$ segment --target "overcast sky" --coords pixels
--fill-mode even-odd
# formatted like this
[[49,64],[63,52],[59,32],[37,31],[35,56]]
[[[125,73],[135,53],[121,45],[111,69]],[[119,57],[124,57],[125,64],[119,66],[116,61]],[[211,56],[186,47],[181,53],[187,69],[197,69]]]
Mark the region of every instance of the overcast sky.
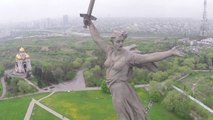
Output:
[[[203,0],[96,0],[96,1],[93,13],[96,17],[181,17],[194,18],[201,19],[203,10]],[[70,15],[68,16],[78,17],[79,13],[86,12],[90,0],[0,0],[0,23],[4,23],[24,21],[35,20],[44,18],[48,18],[61,17],[66,14]],[[207,15],[209,19],[213,19],[213,0],[207,0],[208,5],[207,6]]]

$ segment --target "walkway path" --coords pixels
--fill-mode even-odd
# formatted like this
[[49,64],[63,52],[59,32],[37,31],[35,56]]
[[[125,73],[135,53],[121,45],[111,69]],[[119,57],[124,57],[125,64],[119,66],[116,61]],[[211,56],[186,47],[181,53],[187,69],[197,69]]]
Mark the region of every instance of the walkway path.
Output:
[[40,102],[33,99],[33,100],[35,103],[36,104],[46,110],[54,115],[62,120],[70,120],[57,112],[42,104]]
[[39,102],[53,95],[55,92],[53,92],[48,95],[38,100]]
[[35,105],[35,104],[48,111],[49,112],[62,120],[70,120],[59,113],[42,104],[38,101],[34,99],[33,98],[29,106],[26,114],[24,120],[30,120],[31,115],[33,110],[33,108]]
[[29,80],[25,78],[23,79],[29,84],[35,88],[40,92],[45,91],[39,88],[39,87],[34,84]]
[[180,81],[184,79],[190,75],[190,73],[187,74],[177,80],[178,81]]
[[45,99],[49,97],[55,93],[56,92],[53,92],[48,95],[38,100],[38,101],[34,99],[31,100],[33,101],[31,101],[27,111],[25,115],[25,116],[24,120],[30,120],[31,115],[33,111],[33,109],[35,105],[35,104],[48,111],[49,112],[62,120],[70,120],[67,118],[63,116],[65,115],[62,115],[59,113],[55,111],[44,105],[40,103],[40,101]]
[[17,96],[9,97],[4,98],[0,99],[0,102],[2,100],[6,100],[18,98],[24,97],[28,96],[35,95],[43,93],[50,93],[48,92],[34,92],[36,93],[31,93]]
[[24,120],[30,120],[31,115],[35,104],[34,100],[33,102],[34,98],[30,103],[30,104],[25,115]]

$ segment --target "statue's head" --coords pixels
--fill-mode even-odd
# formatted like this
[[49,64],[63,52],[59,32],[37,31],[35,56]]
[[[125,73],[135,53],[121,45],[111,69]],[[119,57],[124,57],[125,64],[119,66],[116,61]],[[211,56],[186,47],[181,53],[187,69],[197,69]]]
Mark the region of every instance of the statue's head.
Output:
[[120,50],[122,49],[124,40],[127,38],[127,32],[123,31],[114,31],[112,35],[111,36],[111,42],[112,42],[115,49]]
[[22,46],[19,50],[20,54],[21,53],[25,52],[25,50]]

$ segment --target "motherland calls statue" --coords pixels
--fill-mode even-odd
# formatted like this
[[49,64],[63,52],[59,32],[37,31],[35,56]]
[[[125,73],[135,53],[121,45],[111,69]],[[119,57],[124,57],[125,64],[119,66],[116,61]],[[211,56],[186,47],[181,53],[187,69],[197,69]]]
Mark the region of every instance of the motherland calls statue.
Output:
[[110,90],[112,97],[112,101],[116,111],[120,120],[148,120],[148,118],[145,110],[141,103],[141,101],[132,87],[128,82],[129,78],[130,80],[132,76],[133,67],[137,67],[144,66],[142,65],[153,63],[162,60],[171,56],[183,56],[183,54],[176,48],[175,47],[167,51],[159,52],[148,54],[140,54],[140,52],[136,50],[134,46],[127,47],[123,47],[124,40],[127,38],[127,33],[123,31],[118,31],[113,33],[111,37],[111,43],[113,44],[109,44],[103,40],[95,26],[92,21],[96,19],[95,17],[91,15],[93,6],[94,4],[94,0],[91,0],[87,14],[81,14],[80,16],[84,18],[84,28],[85,28],[89,27],[90,33],[94,41],[102,50],[105,53],[106,57],[106,62],[105,60],[104,65],[106,68],[106,82]]

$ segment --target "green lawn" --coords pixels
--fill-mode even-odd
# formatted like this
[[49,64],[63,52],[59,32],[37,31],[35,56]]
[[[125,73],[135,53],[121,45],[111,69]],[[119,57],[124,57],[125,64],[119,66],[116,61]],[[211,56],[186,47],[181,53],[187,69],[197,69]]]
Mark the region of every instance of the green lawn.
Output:
[[47,95],[47,93],[43,94],[34,95],[25,97],[24,97],[12,99],[6,100],[1,100],[0,103],[0,120],[23,120],[24,117],[27,110],[29,104],[32,98],[38,99],[43,97]]
[[[107,94],[103,94],[102,92],[98,91],[84,91],[80,92],[64,92],[56,93],[52,96],[48,98],[41,102],[58,112],[73,120],[118,120],[117,115],[112,105],[111,98],[111,96]],[[162,104],[154,104],[149,113],[149,117],[153,120],[182,120],[177,117],[164,109]],[[52,117],[51,115],[47,115],[45,114],[47,113],[36,110],[34,110],[33,113],[32,120],[37,120],[35,119],[41,120],[45,118],[47,120],[52,120],[53,115]],[[138,88],[137,92],[141,98],[141,99],[145,105],[146,106],[149,100],[148,95],[144,90]]]
[[[105,94],[100,91],[82,91],[78,92],[59,92],[54,94],[48,98],[43,100],[41,102],[57,112],[64,115],[64,116],[73,120],[118,120],[117,115],[114,109],[111,101],[111,97],[109,94]],[[18,98],[8,100],[4,100],[0,101],[0,120],[23,120],[29,104],[32,98],[38,99],[43,97],[47,95],[47,93],[43,94],[41,94]],[[149,113],[149,117],[153,120],[182,120],[171,113],[167,111],[164,108],[162,104],[154,104]],[[31,118],[31,120],[58,120],[58,118],[53,115],[40,107],[36,105],[33,111]],[[149,100],[148,94],[142,89],[136,89],[138,94],[146,107]]]
[[[98,91],[84,91],[80,92],[64,92],[56,93],[52,96],[44,100],[43,103],[58,112],[73,120],[117,120],[117,117],[115,112],[112,106],[111,97],[111,96],[107,94],[103,94],[102,92]],[[39,120],[42,118],[46,118],[47,120],[51,119],[49,117],[42,113],[42,115],[34,113],[33,118],[37,118]]]
[[[45,110],[39,106],[35,105],[33,110],[32,117],[31,116],[30,120],[59,120],[59,118],[58,118]],[[34,115],[35,113],[36,115],[37,116]],[[45,117],[42,116],[45,115]]]
[[[151,108],[151,109],[148,114],[150,119],[153,120],[184,120],[180,118],[179,118],[170,112],[167,111],[161,103],[154,103],[152,107]],[[147,106],[148,102],[149,102],[149,98],[148,93],[140,89],[137,89],[137,92],[141,99],[144,105]]]

